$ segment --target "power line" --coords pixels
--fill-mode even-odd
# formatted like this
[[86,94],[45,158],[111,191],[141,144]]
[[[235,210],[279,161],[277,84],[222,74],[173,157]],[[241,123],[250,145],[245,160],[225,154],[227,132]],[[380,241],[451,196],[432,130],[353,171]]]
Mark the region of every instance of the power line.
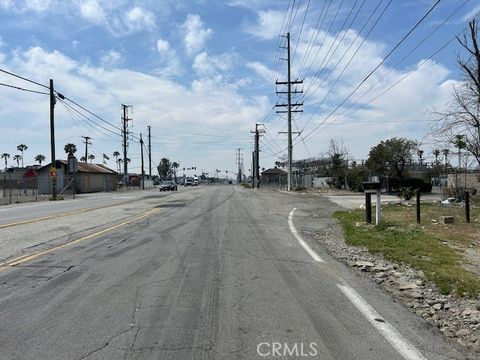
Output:
[[46,95],[49,95],[49,93],[37,91],[20,87],[4,83],[0,83],[0,86],[2,86],[24,91],[34,93]]
[[326,2],[323,2],[323,5],[320,13],[318,17],[313,31],[306,49],[305,54],[298,71],[299,75],[303,70],[304,66],[306,65],[306,61],[310,53],[313,48],[314,43],[316,43],[316,41],[320,32],[319,31],[323,24],[326,17],[326,15],[329,10],[332,0],[329,0],[329,2],[326,10],[324,13]]
[[[359,0],[356,0],[354,4],[337,34],[334,40],[331,44],[325,56],[319,66],[317,70],[307,86],[304,93],[307,93],[313,84],[315,80],[319,78],[323,71],[324,71],[325,67],[324,65],[328,64],[331,59],[336,52],[343,40],[347,34],[347,31],[343,31],[347,22],[356,6]],[[367,0],[363,0],[356,13],[351,21],[348,26],[350,29],[358,16],[366,1]],[[337,43],[337,41],[341,33],[342,35],[341,39]],[[336,43],[335,49],[331,52],[332,48]],[[333,69],[330,71],[332,72],[335,70]],[[312,63],[316,60],[314,59]]]
[[98,115],[87,109],[83,106],[79,104],[71,99],[63,95],[64,99],[72,103],[83,110],[105,123],[111,126],[119,131],[122,131],[122,129],[104,119]]
[[[393,53],[407,38],[420,24],[435,8],[439,4],[441,0],[437,0],[436,2],[417,22],[402,38],[390,51],[379,63],[350,93],[334,110],[330,112],[328,116],[318,125],[311,131],[305,136],[305,139],[313,134],[350,98],[365,82]],[[310,116],[310,120],[316,112],[319,108]]]
[[[332,85],[327,93],[322,100],[319,105],[321,105],[328,95],[329,95],[336,83],[341,77],[346,70],[353,59],[370,35],[373,30],[376,26],[392,2],[394,0],[390,0],[382,11],[377,18],[352,55]],[[349,51],[375,14],[378,9],[383,1],[382,0],[376,7],[362,27],[357,33],[355,37],[330,72],[331,75],[339,65],[345,56]],[[305,97],[304,100],[307,100],[315,94],[328,77],[326,77],[316,86],[314,90]],[[310,82],[308,90],[312,87]]]
[[299,33],[297,37],[296,45],[295,45],[293,54],[292,59],[292,63],[294,61],[298,45],[300,41],[304,26],[308,12],[310,4],[310,0],[308,0],[308,2],[306,8],[304,12],[304,16],[302,22]]
[[[466,0],[458,7],[441,23],[434,29],[425,37],[410,51],[391,68],[379,79],[368,89],[360,96],[340,114],[338,115],[342,115],[356,103],[366,95],[377,85],[391,73],[395,69],[409,56],[416,50],[424,43],[436,32],[443,26],[454,16],[458,13],[458,11],[470,0]],[[454,40],[454,38],[449,41],[432,55],[426,60],[428,60],[435,55],[446,46]],[[372,100],[365,104],[363,107],[372,102]],[[385,93],[386,92],[382,92],[380,96]],[[379,96],[378,96],[373,99],[377,99]],[[387,91],[392,88],[390,87]],[[461,34],[460,32],[457,36]]]
[[9,75],[13,76],[20,79],[37,85],[47,89],[50,89],[49,86],[47,86],[43,84],[37,82],[33,80],[26,78],[3,69],[0,69],[0,72],[2,72]]

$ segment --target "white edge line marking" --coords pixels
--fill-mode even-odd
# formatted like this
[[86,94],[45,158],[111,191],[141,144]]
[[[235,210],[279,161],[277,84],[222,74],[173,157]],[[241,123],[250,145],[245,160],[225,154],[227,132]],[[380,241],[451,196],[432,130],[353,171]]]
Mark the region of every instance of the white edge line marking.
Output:
[[[337,286],[340,290],[352,303],[365,317],[395,349],[404,359],[411,360],[426,360],[426,358],[406,339],[388,322],[381,317],[354,289],[347,285],[343,285],[337,284]],[[382,322],[376,321],[375,318],[384,320]]]
[[300,244],[315,261],[324,263],[324,260],[306,243],[301,237],[295,227],[292,220],[294,212],[295,212],[296,208],[293,208],[288,217],[288,223],[290,230],[294,236]]

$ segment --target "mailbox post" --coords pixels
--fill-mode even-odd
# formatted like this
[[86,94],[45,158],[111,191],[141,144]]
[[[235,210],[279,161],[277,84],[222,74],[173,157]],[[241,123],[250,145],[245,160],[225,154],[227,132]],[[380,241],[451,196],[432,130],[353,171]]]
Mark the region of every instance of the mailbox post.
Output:
[[379,225],[381,221],[381,195],[380,191],[381,187],[381,182],[376,182],[366,181],[368,182],[363,182],[363,186],[366,197],[366,203],[365,205],[367,222],[371,221],[371,206],[370,202],[371,198],[371,194],[376,194],[376,225]]

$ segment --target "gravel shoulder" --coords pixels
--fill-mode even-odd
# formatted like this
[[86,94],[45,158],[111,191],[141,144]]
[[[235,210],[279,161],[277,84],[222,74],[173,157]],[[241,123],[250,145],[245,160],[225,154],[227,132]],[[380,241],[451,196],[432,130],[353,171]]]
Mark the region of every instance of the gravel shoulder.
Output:
[[[305,218],[312,220],[303,222],[297,229],[303,237],[307,238],[312,244],[317,244],[328,253],[352,269],[357,275],[370,280],[378,287],[389,293],[393,299],[427,322],[435,333],[457,343],[467,351],[467,358],[478,358],[480,354],[480,299],[467,299],[452,295],[442,295],[434,284],[426,281],[423,273],[403,264],[399,264],[388,261],[380,255],[372,254],[365,248],[350,246],[346,243],[340,224],[332,216],[334,211],[352,207],[351,195],[335,195],[332,202],[332,196],[321,197],[330,202],[331,206],[327,213],[322,214],[319,207],[304,207]],[[299,194],[300,198],[307,198],[308,194]],[[317,223],[321,220],[321,226]],[[329,220],[324,220],[325,216]]]

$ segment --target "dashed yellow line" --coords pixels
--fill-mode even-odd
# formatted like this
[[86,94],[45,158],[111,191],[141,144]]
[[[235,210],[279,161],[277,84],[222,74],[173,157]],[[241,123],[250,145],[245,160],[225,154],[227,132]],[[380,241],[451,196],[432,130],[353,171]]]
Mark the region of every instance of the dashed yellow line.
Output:
[[120,205],[122,204],[115,204],[113,205],[108,205],[99,207],[82,209],[69,212],[52,214],[47,216],[30,219],[16,222],[13,223],[3,224],[0,225],[0,229],[14,226],[32,223],[47,220],[63,217],[88,212],[114,206]]
[[49,249],[36,252],[36,253],[24,255],[10,260],[2,263],[0,263],[0,271],[10,267],[13,267],[35,259],[53,252],[53,251],[57,250],[73,245],[82,241],[88,240],[118,228],[152,215],[160,211],[160,209],[152,209],[138,216],[129,219],[107,228],[74,240],[64,244],[58,245]]

